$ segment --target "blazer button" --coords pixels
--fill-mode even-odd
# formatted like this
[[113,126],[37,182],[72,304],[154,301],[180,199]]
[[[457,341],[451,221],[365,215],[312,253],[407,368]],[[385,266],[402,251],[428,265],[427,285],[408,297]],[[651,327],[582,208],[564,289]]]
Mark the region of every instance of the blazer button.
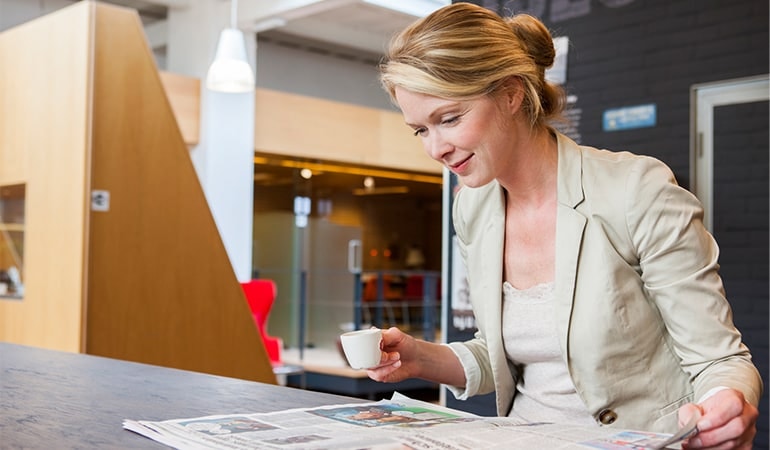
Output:
[[604,425],[609,425],[613,423],[617,420],[617,414],[613,410],[609,409],[603,409],[599,414],[599,421]]

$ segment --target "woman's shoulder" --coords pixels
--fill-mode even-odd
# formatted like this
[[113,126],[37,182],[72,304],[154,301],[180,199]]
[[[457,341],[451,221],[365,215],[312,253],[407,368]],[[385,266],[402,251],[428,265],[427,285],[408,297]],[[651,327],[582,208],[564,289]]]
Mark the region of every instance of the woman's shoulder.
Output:
[[[627,188],[634,189],[641,183],[650,183],[657,185],[676,183],[673,172],[667,164],[655,157],[625,150],[613,150],[585,145],[580,145],[568,138],[559,136],[560,152],[559,157],[565,159],[559,163],[560,177],[564,183],[581,185],[581,190],[606,189],[610,190]],[[577,187],[572,185],[573,190]]]
[[582,147],[582,153],[584,181],[589,184],[596,183],[601,186],[607,183],[614,185],[620,183],[627,189],[633,191],[642,188],[653,188],[671,184],[679,185],[673,172],[667,164],[653,156],[634,153],[627,151],[615,151],[590,147]]
[[663,162],[652,156],[646,155],[625,150],[613,150],[581,145],[580,147],[583,163],[598,168],[605,168],[612,170],[622,166],[632,167],[639,165],[657,165],[666,166]]
[[669,167],[662,161],[654,156],[633,152],[626,150],[615,150],[575,144],[574,147],[579,150],[581,160],[584,168],[591,170],[602,170],[615,171],[619,169],[628,168],[628,170],[639,170],[640,167],[646,167],[650,168],[655,167],[670,171]]
[[[599,209],[608,208],[615,209],[636,201],[639,195],[646,197],[668,185],[677,183],[672,172],[666,164],[653,157],[626,151],[609,150],[578,144],[564,135],[559,135],[559,182],[558,193],[560,203],[573,207],[582,204],[582,208],[590,207]],[[591,200],[598,200],[601,204],[590,206]]]
[[584,196],[579,208],[593,217],[601,217],[608,221],[620,220],[624,221],[637,222],[642,216],[661,213],[662,208],[690,208],[694,211],[700,208],[699,202],[693,194],[679,184],[674,173],[666,163],[652,156],[623,151],[614,151],[580,146],[581,160],[580,185]]

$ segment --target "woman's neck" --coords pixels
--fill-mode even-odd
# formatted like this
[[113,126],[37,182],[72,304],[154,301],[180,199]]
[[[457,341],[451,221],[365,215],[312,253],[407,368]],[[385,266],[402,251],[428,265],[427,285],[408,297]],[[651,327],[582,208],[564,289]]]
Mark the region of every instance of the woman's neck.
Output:
[[508,167],[498,179],[498,181],[506,191],[508,207],[521,208],[538,207],[556,200],[556,181],[558,161],[558,145],[556,137],[547,129],[540,129],[521,135],[526,136],[518,142],[514,153],[509,162]]

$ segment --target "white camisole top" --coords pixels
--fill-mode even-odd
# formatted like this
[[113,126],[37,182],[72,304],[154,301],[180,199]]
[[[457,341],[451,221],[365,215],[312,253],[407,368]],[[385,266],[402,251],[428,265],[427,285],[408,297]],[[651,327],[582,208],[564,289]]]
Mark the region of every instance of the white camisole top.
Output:
[[588,424],[596,425],[576,390],[567,369],[558,340],[556,327],[553,318],[554,283],[543,283],[521,291],[506,281],[503,286],[503,315],[502,324],[504,345],[507,357],[519,368],[521,375],[516,386],[517,392],[510,415],[528,422],[550,422]]

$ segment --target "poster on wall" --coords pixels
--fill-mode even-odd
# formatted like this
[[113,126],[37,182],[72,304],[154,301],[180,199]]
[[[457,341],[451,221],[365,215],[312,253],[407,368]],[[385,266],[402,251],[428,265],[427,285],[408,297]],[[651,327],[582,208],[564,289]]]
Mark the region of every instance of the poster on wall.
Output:
[[446,239],[444,247],[448,254],[447,263],[447,282],[448,291],[446,308],[442,309],[448,314],[445,322],[447,329],[444,334],[446,342],[469,339],[473,337],[476,330],[475,322],[470,299],[466,269],[458,247],[459,243],[452,222],[452,207],[455,197],[461,186],[457,176],[450,172],[444,177],[445,183],[444,196],[446,220],[446,225],[444,235]]
[[451,272],[451,299],[452,297],[451,312],[452,328],[458,332],[466,332],[474,333],[476,329],[475,320],[470,299],[469,289],[465,266],[463,260],[459,255],[457,236],[452,236],[452,254],[459,256],[452,259]]

